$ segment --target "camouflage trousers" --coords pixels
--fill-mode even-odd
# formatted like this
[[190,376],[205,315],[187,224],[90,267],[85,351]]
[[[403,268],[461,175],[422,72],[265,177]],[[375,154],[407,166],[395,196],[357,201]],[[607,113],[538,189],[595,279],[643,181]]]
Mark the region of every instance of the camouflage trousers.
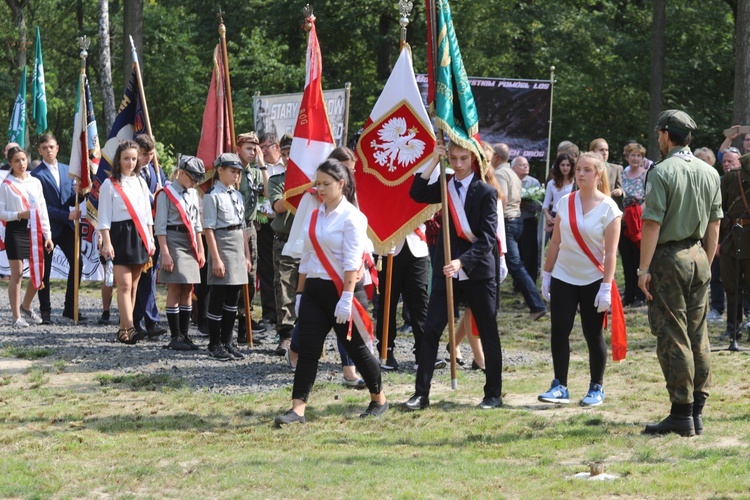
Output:
[[657,337],[657,354],[666,382],[666,386],[672,403],[689,404],[694,401],[694,393],[700,400],[708,397],[708,389],[711,379],[710,354],[706,317],[708,306],[708,289],[710,278],[710,268],[708,259],[699,241],[690,239],[657,246],[649,268],[651,274],[650,289],[653,299],[649,304],[648,313],[652,334]]
[[284,246],[286,242],[281,240],[274,235],[273,248],[274,272],[274,286],[277,317],[276,330],[281,339],[290,338],[296,321],[295,307],[298,278],[299,259],[295,259],[281,254]]

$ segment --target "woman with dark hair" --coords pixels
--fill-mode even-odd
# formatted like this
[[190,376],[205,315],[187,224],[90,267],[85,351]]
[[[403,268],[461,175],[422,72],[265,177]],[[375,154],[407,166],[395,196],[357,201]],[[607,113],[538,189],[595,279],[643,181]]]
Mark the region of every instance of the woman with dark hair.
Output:
[[372,351],[372,324],[366,310],[354,296],[354,290],[362,267],[367,237],[367,219],[353,204],[355,197],[355,186],[351,171],[338,160],[328,159],[318,167],[316,178],[317,193],[323,203],[317,210],[313,210],[304,225],[304,246],[300,263],[297,302],[299,337],[299,357],[295,373],[292,396],[292,408],[274,420],[277,425],[306,422],[304,415],[308,398],[316,377],[319,357],[329,330],[333,328],[338,340],[342,342],[365,381],[370,393],[371,401],[366,411],[359,417],[377,417],[387,412],[388,406],[382,387],[379,363]]
[[561,153],[556,159],[550,173],[551,178],[547,183],[542,211],[545,218],[545,223],[546,240],[550,240],[554,226],[556,214],[555,208],[559,200],[565,195],[572,191],[574,177],[573,168],[574,161],[572,156],[566,153]]
[[[31,302],[38,289],[42,286],[44,269],[44,251],[51,252],[54,247],[51,237],[51,232],[45,199],[40,181],[28,173],[28,158],[26,152],[18,147],[13,147],[6,152],[11,171],[0,186],[0,220],[7,221],[4,244],[11,271],[8,293],[13,319],[12,328],[25,328],[30,324],[21,316],[21,312],[37,323],[41,323],[41,319],[31,310]],[[28,287],[22,305],[20,298],[24,259],[28,259],[33,287]]]
[[117,338],[120,342],[133,345],[146,335],[134,329],[133,312],[138,282],[144,269],[151,264],[150,259],[155,250],[153,234],[153,220],[148,187],[140,175],[140,167],[138,161],[138,145],[133,141],[124,141],[117,148],[112,167],[112,175],[101,186],[99,194],[98,220],[98,229],[102,237],[102,246],[101,255],[106,259],[112,259],[114,266],[114,276],[118,289],[117,297],[120,322]]

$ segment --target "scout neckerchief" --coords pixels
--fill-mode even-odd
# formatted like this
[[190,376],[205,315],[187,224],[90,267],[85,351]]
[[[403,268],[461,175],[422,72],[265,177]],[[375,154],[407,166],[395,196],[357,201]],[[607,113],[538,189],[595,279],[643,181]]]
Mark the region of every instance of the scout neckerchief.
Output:
[[182,221],[188,232],[192,249],[197,261],[199,259],[199,251],[198,253],[196,234],[192,222],[188,216],[186,210],[178,196],[178,194],[173,186],[175,184],[171,184],[156,193],[156,196],[161,193],[165,193],[176,209]]
[[[612,355],[614,361],[620,361],[626,357],[627,347],[627,340],[625,319],[620,295],[619,295],[614,278],[611,283],[611,294],[612,318],[611,333]],[[583,252],[602,273],[604,273],[604,267],[595,257],[585,242],[581,234],[577,219],[576,202],[578,192],[574,192],[569,196],[568,207],[571,230],[574,237]],[[605,329],[607,326],[607,315],[605,312],[603,321]]]
[[[472,243],[479,239],[473,233],[470,227],[465,211],[464,205],[461,201],[455,186],[455,182],[448,182],[448,202],[449,212],[458,236],[463,239]],[[496,230],[496,237],[500,256],[505,253],[504,248],[506,248],[504,222],[502,207],[500,200],[498,200],[498,222]]]
[[[326,251],[319,242],[317,234],[317,226],[319,210],[315,210],[312,214],[309,229],[309,236],[313,247],[318,258],[336,287],[340,296],[343,291],[343,281],[344,273],[334,258],[330,257]],[[352,329],[352,322],[356,325],[358,331],[368,349],[373,352],[374,331],[372,321],[365,307],[354,296],[353,301],[353,312],[349,320],[347,339],[351,341]]]
[[[144,246],[147,250],[149,255],[153,255],[155,248],[153,248],[147,235],[146,230],[147,224],[145,216],[135,210],[133,206],[119,182],[115,181],[114,177],[110,177],[110,182],[112,183],[113,187],[123,200],[127,210],[135,226]],[[141,178],[138,176],[139,185],[142,189],[142,185],[140,184]]]
[[29,220],[30,236],[30,255],[29,260],[30,276],[32,284],[36,290],[40,290],[43,286],[44,268],[44,241],[42,231],[42,224],[40,212],[36,205],[32,206],[24,194],[9,178],[3,182],[8,185],[13,192],[20,198],[24,209],[30,212]]

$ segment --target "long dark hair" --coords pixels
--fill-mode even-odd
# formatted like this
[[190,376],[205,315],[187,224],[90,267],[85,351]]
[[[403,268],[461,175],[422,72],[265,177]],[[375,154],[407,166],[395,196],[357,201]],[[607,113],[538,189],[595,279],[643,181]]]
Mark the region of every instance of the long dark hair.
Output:
[[349,148],[344,146],[345,147],[337,147],[330,153],[328,158],[336,159],[342,162],[347,161],[356,161],[356,157],[353,151]]
[[[121,181],[122,173],[120,163],[122,152],[129,149],[139,150],[139,145],[135,141],[129,140],[121,141],[116,151],[112,167],[112,177],[119,182]],[[138,162],[136,160],[136,166],[134,170],[134,175],[139,175],[141,168]]]
[[575,161],[572,155],[565,153],[561,153],[556,159],[553,166],[551,173],[551,177],[554,182],[555,188],[561,189],[564,185],[565,179],[560,169],[560,164],[565,160],[569,160],[570,170],[568,174],[568,180],[573,180],[575,175],[574,171],[574,167]]
[[9,173],[15,177],[15,173],[13,169],[11,164],[13,159],[17,154],[22,153],[26,156],[27,162],[27,172],[28,170],[28,155],[26,151],[22,148],[18,147],[13,147],[8,150],[7,155],[9,169]]
[[337,159],[329,158],[319,165],[317,170],[332,177],[337,181],[344,180],[343,193],[344,197],[351,203],[356,206],[356,185],[351,171]]

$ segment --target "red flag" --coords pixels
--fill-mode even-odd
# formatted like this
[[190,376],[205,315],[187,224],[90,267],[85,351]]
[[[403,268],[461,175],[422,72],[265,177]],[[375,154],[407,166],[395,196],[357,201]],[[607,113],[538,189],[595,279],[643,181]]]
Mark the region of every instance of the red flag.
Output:
[[96,123],[90,88],[86,75],[82,73],[80,77],[79,84],[72,147],[70,161],[69,175],[79,180],[82,194],[88,193],[92,187],[92,177],[96,176],[101,156]]
[[326,159],[335,147],[335,143],[323,96],[322,83],[322,59],[315,26],[315,16],[310,16],[307,20],[311,26],[308,36],[307,59],[307,71],[304,91],[296,124],[286,172],[284,200],[294,211],[298,207],[301,197],[313,181],[317,167]]
[[213,58],[214,65],[203,117],[201,136],[196,156],[202,160],[206,168],[206,179],[210,179],[214,160],[222,153],[231,151],[231,143],[229,119],[227,111],[227,97],[225,87],[223,62],[220,44],[216,45]]
[[434,213],[437,207],[414,202],[409,195],[413,176],[421,172],[428,164],[435,145],[435,136],[417,86],[412,64],[410,47],[405,45],[387,82],[365,125],[357,147],[358,160],[355,172],[359,208],[368,217],[369,233],[378,254],[385,255],[401,239],[414,230]]

